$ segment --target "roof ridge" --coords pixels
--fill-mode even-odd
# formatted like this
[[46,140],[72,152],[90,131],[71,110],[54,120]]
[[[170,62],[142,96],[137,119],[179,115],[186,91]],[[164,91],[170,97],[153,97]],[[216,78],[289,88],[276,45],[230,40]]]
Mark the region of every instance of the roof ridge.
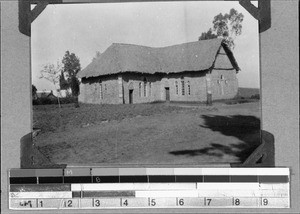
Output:
[[223,39],[217,38],[213,38],[215,39],[200,40],[189,42],[182,43],[173,45],[166,46],[162,47],[157,47],[160,48],[167,48],[179,46],[191,44],[202,43],[209,42],[207,41],[212,42],[218,40],[219,40],[221,44],[222,40]]
[[220,38],[213,38],[215,39],[199,40],[190,42],[186,42],[178,44],[171,45],[158,47],[153,47],[144,45],[140,45],[128,43],[113,43],[109,46],[111,47],[112,46],[118,46],[123,45],[128,46],[143,47],[156,49],[159,48],[166,48],[170,47],[179,46],[187,44],[200,43],[208,42],[208,41],[210,42],[218,40],[221,42],[224,39]]
[[153,48],[153,47],[142,45],[133,44],[127,43],[113,43],[108,47],[115,46],[124,46],[122,45],[127,46],[133,46],[142,47]]

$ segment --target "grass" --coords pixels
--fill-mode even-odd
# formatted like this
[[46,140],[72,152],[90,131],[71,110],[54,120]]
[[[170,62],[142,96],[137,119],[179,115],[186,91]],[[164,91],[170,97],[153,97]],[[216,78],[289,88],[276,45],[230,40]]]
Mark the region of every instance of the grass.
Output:
[[155,114],[162,114],[173,111],[177,111],[181,108],[174,106],[168,106],[163,103],[157,103],[152,105],[146,104],[120,105],[112,105],[106,104],[102,105],[92,104],[81,104],[79,108],[75,108],[73,104],[68,104],[62,105],[62,109],[59,109],[58,105],[39,105],[33,106],[33,112],[34,128],[39,128],[43,133],[52,132],[59,132],[82,127],[99,124],[104,121],[121,120],[125,118],[130,118],[138,116],[149,116]]
[[224,163],[242,162],[260,144],[260,134],[259,103],[255,102],[229,105],[219,102],[209,107],[204,105],[188,104],[181,105],[174,103],[163,103],[120,105],[95,105],[81,104],[81,108],[75,108],[71,105],[64,105],[60,114],[58,108],[52,105],[46,106],[34,106],[34,125],[41,129],[41,133],[36,137],[35,142],[39,149],[43,153],[53,162],[63,164],[114,164],[189,164]]

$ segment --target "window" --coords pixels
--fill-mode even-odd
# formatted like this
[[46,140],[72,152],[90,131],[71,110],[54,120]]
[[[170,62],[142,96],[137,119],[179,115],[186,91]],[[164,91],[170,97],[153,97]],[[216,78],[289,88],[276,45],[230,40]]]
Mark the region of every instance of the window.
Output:
[[179,82],[175,81],[175,88],[176,94],[177,96],[179,92],[178,89],[178,83]]
[[139,96],[141,97],[142,94],[141,89],[141,83],[139,83]]
[[147,82],[146,78],[143,79],[144,85],[144,97],[148,96],[147,95]]
[[104,87],[106,93],[107,91],[107,85],[105,83]]
[[188,85],[188,95],[191,95],[191,88],[189,80],[187,83]]
[[149,96],[151,96],[151,85],[152,85],[150,81],[149,86]]
[[185,95],[185,86],[184,79],[185,78],[181,77],[181,83],[182,95]]
[[101,87],[99,87],[100,91],[100,99],[103,99],[103,94],[102,85],[101,82],[99,86]]
[[222,74],[220,78],[222,80],[224,80],[224,76]]

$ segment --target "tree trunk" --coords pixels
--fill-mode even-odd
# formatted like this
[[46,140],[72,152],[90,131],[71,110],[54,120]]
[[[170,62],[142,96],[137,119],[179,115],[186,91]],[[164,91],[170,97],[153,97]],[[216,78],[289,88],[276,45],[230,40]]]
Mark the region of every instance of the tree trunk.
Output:
[[76,96],[75,99],[74,106],[75,108],[79,108],[80,107],[79,104],[78,100],[78,96]]

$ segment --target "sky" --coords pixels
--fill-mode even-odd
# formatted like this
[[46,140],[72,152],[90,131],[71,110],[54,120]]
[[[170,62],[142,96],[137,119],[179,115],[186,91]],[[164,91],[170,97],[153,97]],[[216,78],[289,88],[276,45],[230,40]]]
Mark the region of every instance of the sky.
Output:
[[55,64],[62,59],[67,50],[75,54],[79,57],[82,69],[84,68],[91,62],[97,51],[102,53],[113,43],[124,43],[141,45],[153,47],[162,47],[196,41],[201,34],[211,28],[214,16],[220,13],[224,14],[229,12],[231,8],[235,8],[239,12],[243,13],[244,17],[242,34],[235,39],[236,46],[233,52],[241,70],[237,75],[240,87],[259,88],[259,45],[258,22],[236,1],[197,1],[189,2],[177,1],[175,2],[146,2],[112,3],[64,4],[48,5],[45,9],[32,24],[31,37],[32,83],[37,87],[38,91],[55,89],[52,83],[44,79],[40,79],[40,71],[46,63]]

